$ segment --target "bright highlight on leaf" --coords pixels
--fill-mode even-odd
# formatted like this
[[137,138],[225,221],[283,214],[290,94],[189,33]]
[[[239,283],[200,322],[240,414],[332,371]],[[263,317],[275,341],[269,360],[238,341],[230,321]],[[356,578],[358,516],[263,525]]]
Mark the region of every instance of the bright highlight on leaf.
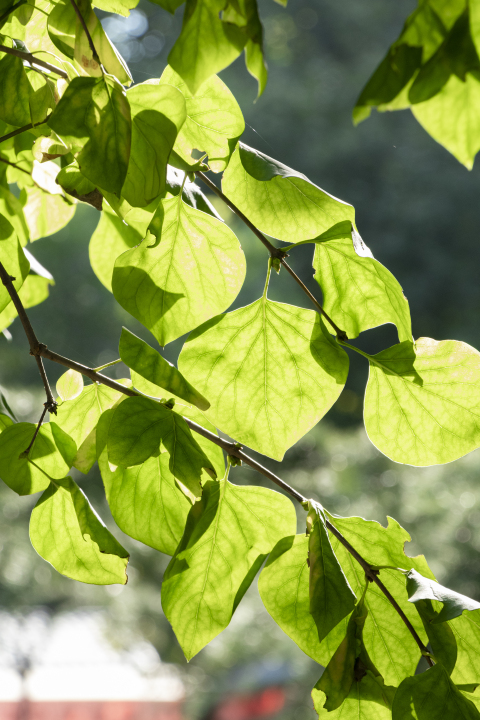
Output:
[[370,357],[370,374],[366,392],[364,412],[366,429],[370,439],[384,454],[397,462],[419,466],[430,465],[450,462],[472,451],[480,445],[480,356],[478,351],[465,343],[450,340],[438,342],[428,338],[421,338],[414,344],[404,342]]
[[443,586],[428,578],[425,578],[412,568],[407,576],[407,590],[410,602],[415,603],[422,600],[433,600],[443,603],[444,607],[432,623],[442,623],[459,616],[465,611],[470,611],[480,609],[480,603],[474,600]]
[[79,373],[73,370],[69,370],[61,376],[57,382],[56,387],[58,394],[63,401],[72,400],[80,395],[84,387],[83,376]]

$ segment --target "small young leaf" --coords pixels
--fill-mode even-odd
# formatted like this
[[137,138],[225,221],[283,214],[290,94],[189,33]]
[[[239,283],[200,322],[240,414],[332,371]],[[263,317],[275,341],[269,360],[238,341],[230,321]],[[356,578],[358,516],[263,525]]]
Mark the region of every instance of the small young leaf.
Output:
[[351,205],[336,198],[322,190],[312,183],[302,174],[263,154],[244,144],[239,142],[222,179],[223,191],[247,217],[257,227],[267,234],[290,243],[314,238],[337,223],[347,220],[354,222],[355,210]]
[[175,142],[174,150],[187,164],[192,165],[196,162],[191,156],[194,149],[207,153],[209,167],[215,172],[222,172],[227,167],[230,156],[238,139],[244,131],[245,125],[242,113],[234,96],[220,78],[215,75],[204,82],[198,95],[193,95],[184,81],[171,67],[167,66],[160,79],[160,83],[166,83],[175,87],[184,95],[186,103],[186,119]]
[[73,400],[80,395],[84,388],[83,377],[80,373],[70,369],[59,378],[56,385],[56,389],[58,394],[63,401]]
[[91,266],[97,277],[108,290],[112,291],[112,277],[115,261],[123,252],[138,245],[143,238],[136,230],[125,223],[112,211],[110,207],[106,206],[102,213],[96,229],[90,238],[89,255]]
[[320,643],[336,627],[341,620],[351,613],[356,603],[356,597],[351,588],[332,549],[323,511],[313,500],[309,502],[309,518],[312,518],[312,525],[309,535],[309,554],[310,576],[309,588],[310,592],[310,612],[316,624]]
[[392,710],[392,720],[478,720],[480,714],[473,703],[457,689],[443,666],[439,664],[417,676],[406,678],[399,687],[394,698]]
[[408,573],[406,583],[407,591],[410,602],[415,603],[424,600],[433,600],[443,603],[444,607],[434,620],[431,621],[434,623],[442,623],[457,617],[461,615],[464,611],[472,611],[480,608],[480,603],[474,600],[441,585],[431,579],[424,577],[413,569]]
[[97,78],[78,77],[70,82],[48,124],[65,142],[80,150],[77,160],[81,173],[97,186],[119,196],[126,176],[130,154],[131,134],[131,121],[130,110],[125,91],[115,78],[108,75]]
[[344,351],[328,333],[318,315],[313,311],[274,302],[262,297],[251,305],[215,318],[191,333],[179,357],[179,369],[213,403],[207,415],[217,427],[230,436],[254,449],[278,460],[282,459],[285,451],[318,422],[334,403],[345,383],[348,371],[348,359]]
[[34,494],[47,488],[51,478],[57,479],[65,476],[70,466],[65,461],[56,445],[52,432],[52,426],[49,422],[42,425],[27,458],[24,454],[34,436],[36,424],[22,422],[8,426],[0,435],[0,477],[9,487],[20,495]]
[[480,445],[480,431],[478,407],[480,400],[480,353],[466,343],[448,340],[439,342],[429,338],[420,338],[415,344],[404,342],[387,349],[370,358],[370,374],[366,392],[364,409],[365,425],[369,438],[380,451],[397,462],[420,466],[450,462],[472,451]]
[[39,500],[32,513],[30,524],[30,538],[34,549],[60,573],[81,582],[101,585],[118,584],[126,584],[127,580],[126,569],[129,556],[126,550],[120,545],[103,524],[91,506],[83,492],[69,476],[51,483]]
[[386,268],[373,258],[372,254],[350,222],[346,221],[338,224],[312,241],[316,243],[313,265],[316,279],[324,292],[324,309],[328,314],[347,334],[349,338],[356,338],[361,332],[385,323],[394,323],[397,327],[400,342],[412,339],[410,312],[408,303],[397,280]]
[[[9,275],[14,277],[13,285],[18,292],[29,272],[30,266],[21,247],[16,234],[11,224],[4,216],[0,214],[0,261]],[[5,286],[0,282],[0,313],[11,302],[11,298]]]
[[193,404],[201,410],[208,410],[210,404],[183,376],[174,366],[166,360],[155,350],[145,342],[123,327],[119,347],[119,353],[122,360],[128,367],[149,381],[162,388],[168,393],[173,394],[189,403]]
[[157,85],[148,82],[133,86],[127,93],[132,115],[132,138],[130,158],[127,174],[122,190],[122,195],[133,207],[145,207],[165,192],[167,161],[178,133],[186,118],[185,100],[180,91],[169,85]]
[[194,505],[190,512],[182,540],[165,573],[162,589],[162,607],[173,628],[188,661],[228,625],[235,610],[266,556],[281,537],[292,534],[296,525],[295,511],[290,501],[280,494],[265,488],[233,485],[225,478],[219,482],[210,481],[206,483],[201,501]]
[[[185,204],[179,196],[162,202],[155,215],[149,228],[150,232],[140,246],[125,252],[116,260],[112,283],[114,296],[120,304],[154,334],[160,345],[164,346],[228,307],[239,293],[245,276],[245,258],[236,236],[225,224],[208,215]],[[158,242],[154,243],[153,232]]]

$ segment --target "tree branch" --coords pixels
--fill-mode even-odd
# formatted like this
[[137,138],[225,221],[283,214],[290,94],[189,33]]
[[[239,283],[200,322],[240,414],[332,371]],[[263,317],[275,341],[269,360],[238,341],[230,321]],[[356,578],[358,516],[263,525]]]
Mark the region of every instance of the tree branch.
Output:
[[36,65],[56,74],[65,79],[68,80],[68,75],[66,72],[51,64],[35,57],[33,54],[19,50],[15,48],[11,48],[0,44],[0,52],[2,52],[16,56],[28,62],[33,66]]
[[82,15],[78,6],[75,1],[76,0],[71,0],[71,3],[79,20],[86,35],[90,48],[92,52],[93,58],[98,64],[102,69],[102,65],[99,57],[94,45],[91,35],[89,31],[85,20]]
[[2,162],[18,170],[23,172],[31,177],[31,175],[28,171],[16,164],[12,162],[11,162],[4,158],[0,156],[0,162]]
[[346,341],[348,337],[345,331],[341,330],[325,311],[321,305],[299,277],[296,274],[286,261],[287,253],[281,249],[274,246],[227,196],[202,172],[198,171],[196,175],[234,212],[260,240],[268,250],[272,258],[277,258],[313,303],[317,310],[328,322],[334,330],[338,339]]
[[26,4],[26,0],[19,0],[19,2],[18,2],[4,12],[0,17],[0,25],[7,19],[9,15],[21,6],[25,4]]
[[[33,122],[26,125],[15,130],[0,137],[0,143],[1,143],[7,140],[31,129],[34,127]],[[40,122],[35,124],[35,128],[36,127],[43,124],[47,122],[51,116],[51,112],[44,120]]]

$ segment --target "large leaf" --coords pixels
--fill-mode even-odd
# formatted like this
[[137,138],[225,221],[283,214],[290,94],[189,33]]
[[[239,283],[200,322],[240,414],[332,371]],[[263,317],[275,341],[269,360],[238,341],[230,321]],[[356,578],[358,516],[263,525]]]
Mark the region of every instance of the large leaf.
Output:
[[[363,640],[369,655],[388,685],[398,685],[406,676],[414,673],[420,657],[420,652],[417,645],[409,631],[385,595],[372,582],[365,599],[365,604],[369,612],[364,629]],[[387,529],[375,521],[367,521],[359,517],[341,518],[329,516],[330,520],[357,551],[373,566],[390,566],[408,569],[414,568],[423,575],[433,577],[423,556],[407,557],[404,552],[404,543],[410,541],[410,536],[396,521],[389,518]],[[395,598],[422,639],[426,643],[426,635],[421,620],[407,599],[404,576],[396,570],[382,569],[380,577],[382,581]],[[364,572],[357,562],[340,543],[337,539],[332,537],[332,547],[353,590],[359,597],[366,582]]]
[[89,255],[91,266],[97,277],[108,290],[112,291],[111,281],[116,258],[128,249],[140,244],[142,237],[139,232],[121,220],[110,207],[106,206],[102,213],[96,229],[90,238]]
[[76,78],[70,82],[48,124],[65,142],[80,150],[77,159],[82,174],[98,186],[118,196],[125,180],[130,153],[131,133],[131,121],[130,110],[124,89],[113,76],[104,75],[98,79],[83,77]]
[[223,191],[248,218],[257,227],[269,235],[288,242],[297,242],[316,237],[337,223],[347,220],[353,222],[355,212],[353,207],[327,193],[309,181],[304,175],[257,151],[240,142],[231,159],[222,181]]
[[[186,205],[180,196],[163,201],[155,215],[146,238],[141,245],[122,254],[116,261],[112,282],[113,292],[118,302],[151,331],[162,346],[196,327],[201,323],[227,308],[237,296],[245,276],[245,258],[235,235],[226,225],[213,217]],[[156,244],[152,233],[157,237]]]
[[285,633],[290,636],[302,650],[319,664],[326,666],[346,633],[347,620],[341,621],[320,644],[316,624],[310,612],[309,578],[308,555],[309,537],[304,534],[281,539],[270,554],[263,570],[260,575],[258,585],[261,598],[268,612]]
[[[0,261],[9,275],[14,277],[13,286],[18,292],[29,272],[30,266],[21,247],[16,234],[11,224],[4,216],[0,214]],[[0,312],[12,301],[6,287],[0,282]]]
[[451,462],[480,446],[480,353],[465,343],[450,340],[438,342],[429,338],[420,338],[415,344],[404,342],[369,357],[370,374],[365,397],[364,415],[366,429],[370,439],[383,453],[397,462],[420,466]]
[[103,412],[111,407],[122,397],[120,393],[104,385],[95,383],[85,387],[81,393],[73,399],[59,404],[54,422],[58,426],[73,439],[78,449],[77,456],[74,461],[73,465],[86,474],[96,460],[95,443],[96,426]]
[[400,342],[412,339],[410,312],[408,303],[398,282],[392,274],[374,258],[371,252],[350,222],[345,221],[338,224],[315,239],[316,246],[313,264],[316,279],[320,285],[324,294],[324,309],[337,325],[345,331],[349,338],[355,338],[363,331],[385,323],[394,323],[397,327]]
[[51,483],[39,500],[32,513],[30,524],[30,539],[35,550],[59,572],[66,576],[85,583],[104,585],[115,584],[127,584],[126,568],[129,555],[106,528],[90,505],[83,492],[69,476]]
[[457,683],[464,684],[477,684],[480,677],[480,656],[478,649],[480,646],[480,610],[474,610],[461,615],[448,622],[448,624],[454,634],[457,646],[457,661],[452,674],[452,680]]
[[56,445],[51,423],[46,423],[42,425],[27,458],[24,453],[31,443],[36,428],[35,424],[22,422],[8,426],[0,435],[0,477],[9,487],[20,495],[32,494],[44,490],[49,486],[50,478],[58,479],[65,476],[70,467],[63,457]]
[[115,521],[122,531],[139,541],[169,555],[173,555],[181,539],[191,504],[183,492],[179,489],[169,468],[169,454],[165,453],[150,458],[142,464],[129,468],[120,468],[112,469],[109,463],[106,443],[113,410],[108,410],[102,415],[97,428],[97,447],[98,461],[109,506]]
[[132,140],[129,164],[122,195],[131,206],[144,207],[165,192],[167,162],[178,133],[186,118],[185,100],[180,91],[168,85],[155,85],[148,82],[130,88],[127,94],[132,116]]
[[46,192],[40,188],[36,187],[27,190],[27,200],[24,210],[25,219],[30,232],[30,239],[32,242],[36,240],[56,233],[69,223],[75,213],[76,205],[70,201],[65,199],[60,193],[54,194]]
[[312,523],[309,535],[309,554],[310,578],[309,582],[310,600],[310,612],[316,624],[320,643],[345,617],[351,613],[356,603],[356,597],[351,588],[333,551],[326,526],[323,510],[316,502],[310,500],[309,507],[309,519]]
[[14,55],[0,53],[1,58],[0,61],[0,119],[10,125],[21,127],[31,122],[29,101],[30,93],[30,87],[22,60]]
[[348,373],[348,357],[327,332],[320,317],[313,311],[273,302],[263,297],[251,305],[213,319],[193,332],[185,343],[179,359],[179,370],[213,403],[207,415],[218,428],[240,442],[280,461],[286,450],[318,422],[333,404],[341,392]]
[[470,598],[443,586],[431,579],[424,577],[413,568],[408,574],[406,583],[408,595],[410,602],[416,603],[423,600],[433,600],[443,603],[444,607],[432,623],[442,623],[460,616],[465,611],[470,611],[480,609],[480,603]]
[[183,538],[165,573],[162,589],[162,607],[173,628],[188,661],[228,625],[235,610],[266,556],[281,537],[292,534],[296,526],[296,515],[292,504],[287,498],[269,489],[250,486],[237,487],[225,478],[219,482],[211,481],[206,483],[201,501],[191,508]]
[[145,342],[123,327],[119,347],[119,353],[122,360],[126,365],[147,380],[164,389],[167,393],[171,393],[187,402],[196,406],[201,410],[207,410],[211,404],[186,380],[176,367],[163,358],[160,354]]
[[177,88],[184,94],[186,103],[186,119],[174,145],[175,152],[191,166],[197,162],[191,157],[194,149],[207,153],[209,167],[215,172],[222,172],[226,167],[237,140],[243,133],[245,125],[240,108],[235,98],[228,88],[219,77],[213,76],[203,83],[201,91],[193,96],[183,79],[171,68],[167,66],[160,79],[160,83],[167,83]]
[[246,41],[246,37],[240,29],[232,24],[222,21],[220,14],[225,6],[225,0],[187,0],[181,33],[169,55],[168,60],[170,66],[182,77],[192,94],[196,94],[203,82],[226,67],[236,59],[242,51]]
[[353,680],[349,693],[339,708],[333,711],[328,711],[323,708],[326,696],[322,691],[316,690],[312,692],[315,708],[321,720],[391,720],[391,697],[393,688],[385,687],[382,678],[376,676],[368,670],[360,680]]
[[116,409],[111,420],[108,435],[108,459],[114,466],[129,467],[142,464],[151,457],[160,455],[161,447],[169,453],[169,467],[177,482],[196,498],[201,495],[201,481],[204,469],[211,477],[216,477],[216,471],[212,462],[203,451],[194,438],[190,430],[181,416],[159,403],[143,397],[125,399]]
[[392,713],[392,720],[478,720],[480,714],[473,703],[457,689],[442,665],[438,665],[421,674],[405,679],[399,687],[394,698]]

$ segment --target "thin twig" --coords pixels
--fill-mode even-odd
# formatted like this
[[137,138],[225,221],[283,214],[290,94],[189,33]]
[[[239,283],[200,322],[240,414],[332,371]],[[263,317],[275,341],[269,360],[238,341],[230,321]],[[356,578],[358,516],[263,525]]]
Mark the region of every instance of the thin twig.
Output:
[[0,156],[0,162],[2,162],[12,167],[25,173],[31,177],[31,173],[30,173],[26,170],[18,165],[12,162],[11,162]]
[[3,22],[3,21],[7,19],[9,15],[21,6],[25,4],[27,0],[19,0],[19,2],[18,2],[12,6],[7,10],[0,16],[0,26]]
[[98,64],[101,68],[101,62],[98,54],[96,50],[90,33],[87,26],[86,22],[81,13],[75,0],[71,0],[71,3],[79,20],[86,35],[90,48],[92,52],[93,58]]
[[47,404],[48,406],[48,403],[44,403],[44,410],[43,410],[39,421],[36,428],[32,439],[28,447],[21,455],[28,456],[29,453],[35,441],[48,409]]
[[7,140],[31,129],[47,122],[51,116],[51,112],[44,120],[36,124],[30,123],[0,137],[0,143],[1,143]]
[[[0,262],[0,277],[13,300],[31,347],[31,353],[40,361],[40,356],[74,370],[86,376],[94,382],[101,383],[132,398],[142,394],[86,366],[64,357],[50,350],[43,344],[39,343],[18,294],[13,286],[12,279],[7,273]],[[304,504],[308,499],[280,478],[245,453],[240,444],[225,440],[203,427],[188,418],[183,417],[189,428],[223,449],[229,455],[233,455],[273,482],[298,502]],[[327,520],[327,526],[332,533],[362,567],[368,579],[376,584],[390,602],[412,635],[419,648],[429,663],[433,664],[430,658],[426,655],[428,651],[398,603],[378,577],[378,572],[355,549],[333,524]]]
[[11,298],[20,319],[30,346],[30,352],[35,358],[43,382],[47,400],[47,409],[52,413],[56,414],[57,403],[54,399],[45,370],[42,359],[39,355],[39,350],[41,346],[36,336],[27,314],[14,285],[15,278],[9,275],[0,261],[0,279],[7,290]]
[[342,340],[348,340],[347,334],[336,325],[303,282],[285,260],[287,253],[283,250],[274,246],[263,234],[225,194],[202,172],[200,170],[195,174],[238,216],[266,247],[272,258],[277,258],[286,270],[299,285],[312,302],[318,311],[329,323],[334,330],[338,338]]
[[30,63],[31,66],[36,65],[56,74],[65,79],[68,80],[68,74],[63,70],[43,60],[36,58],[33,54],[19,50],[15,48],[11,48],[0,44],[0,52],[10,54]]

